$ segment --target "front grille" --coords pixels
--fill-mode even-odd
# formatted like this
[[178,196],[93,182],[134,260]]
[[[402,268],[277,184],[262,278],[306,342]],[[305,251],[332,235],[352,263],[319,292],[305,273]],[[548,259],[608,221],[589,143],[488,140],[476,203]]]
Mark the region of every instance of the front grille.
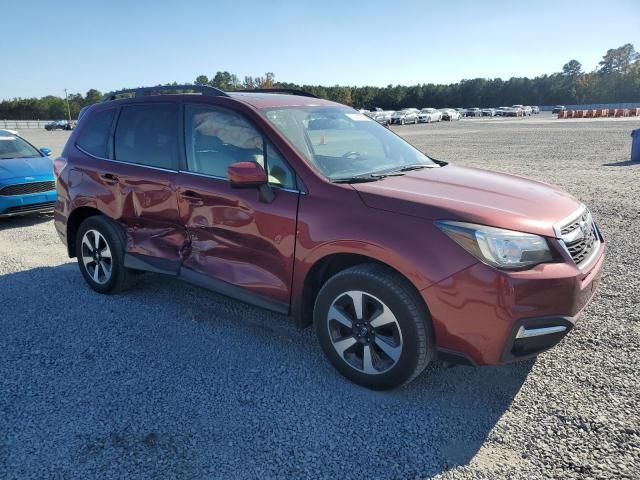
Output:
[[10,185],[0,188],[0,196],[12,196],[39,193],[55,190],[55,181],[46,181],[44,182],[35,182],[19,184]]
[[580,264],[586,260],[594,250],[598,248],[600,242],[595,224],[589,211],[585,209],[581,215],[561,228],[561,236],[569,253],[576,264]]
[[56,202],[44,202],[41,203],[11,207],[1,212],[0,211],[0,216],[7,216],[40,212],[44,212],[53,211]]

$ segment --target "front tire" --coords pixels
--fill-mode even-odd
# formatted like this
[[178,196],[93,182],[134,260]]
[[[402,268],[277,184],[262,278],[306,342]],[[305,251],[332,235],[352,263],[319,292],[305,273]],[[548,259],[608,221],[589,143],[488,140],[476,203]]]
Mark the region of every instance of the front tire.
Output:
[[84,279],[93,290],[99,293],[107,294],[120,292],[130,286],[134,272],[124,266],[124,238],[117,225],[111,220],[103,216],[94,216],[85,220],[78,229],[76,240],[76,254],[79,267]]
[[435,356],[435,349],[430,316],[418,293],[401,275],[384,266],[368,264],[351,267],[336,274],[325,283],[317,296],[314,308],[314,324],[320,344],[326,356],[339,372],[354,383],[376,390],[392,389],[408,383],[418,376]]

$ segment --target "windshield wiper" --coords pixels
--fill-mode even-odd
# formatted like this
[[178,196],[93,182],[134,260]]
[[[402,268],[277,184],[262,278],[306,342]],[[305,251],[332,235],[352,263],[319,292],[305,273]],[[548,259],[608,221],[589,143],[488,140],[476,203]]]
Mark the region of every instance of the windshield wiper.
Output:
[[333,180],[333,183],[362,183],[378,181],[386,177],[391,176],[399,176],[404,174],[396,171],[395,173],[387,173],[360,175],[351,177],[341,178]]
[[410,165],[404,166],[397,170],[394,170],[394,172],[404,172],[423,169],[426,168],[434,168],[434,166],[422,164],[413,164],[415,165]]
[[372,182],[377,181],[382,179],[384,177],[368,175],[366,176],[357,176],[342,178],[337,179],[333,180],[333,183],[361,183]]

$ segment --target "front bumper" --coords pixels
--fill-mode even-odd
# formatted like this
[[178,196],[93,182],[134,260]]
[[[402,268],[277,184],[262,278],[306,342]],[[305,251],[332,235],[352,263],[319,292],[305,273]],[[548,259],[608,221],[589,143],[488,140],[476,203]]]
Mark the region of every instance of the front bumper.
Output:
[[16,196],[0,196],[0,218],[42,212],[53,212],[54,204],[57,198],[57,194],[55,190],[46,192]]
[[569,263],[555,263],[541,264],[527,271],[509,272],[501,271],[480,263],[459,272],[436,284],[432,285],[421,292],[431,314],[437,348],[448,357],[463,359],[467,363],[482,365],[505,363],[532,357],[556,344],[569,333],[596,292],[601,278],[606,248],[603,242],[595,258],[582,268]]

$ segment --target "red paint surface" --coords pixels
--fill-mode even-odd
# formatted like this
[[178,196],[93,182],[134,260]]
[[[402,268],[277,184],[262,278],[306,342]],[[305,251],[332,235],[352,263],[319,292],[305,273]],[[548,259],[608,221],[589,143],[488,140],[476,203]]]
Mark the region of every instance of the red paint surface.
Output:
[[[605,248],[589,266],[579,269],[565,256],[565,263],[545,264],[523,272],[502,272],[481,263],[442,233],[432,221],[443,219],[467,221],[553,237],[553,225],[577,210],[580,202],[552,186],[512,176],[453,166],[421,170],[371,183],[352,185],[328,183],[261,115],[255,108],[292,105],[335,105],[323,100],[296,96],[232,94],[232,98],[178,95],[161,97],[161,101],[216,104],[245,114],[275,145],[303,181],[306,190],[303,194],[277,189],[272,203],[261,202],[257,188],[233,189],[227,180],[176,171],[166,171],[94,158],[81,152],[74,144],[83,122],[69,139],[61,157],[68,162],[59,177],[55,227],[66,242],[67,219],[79,207],[92,207],[123,225],[129,252],[167,259],[204,274],[289,305],[293,314],[297,314],[306,277],[316,262],[336,253],[353,253],[377,259],[402,273],[420,292],[432,314],[437,345],[468,354],[478,364],[498,363],[507,336],[517,319],[547,315],[577,316],[591,297],[599,280]],[[98,105],[95,110],[136,102],[159,101],[152,97],[134,100],[121,100]],[[110,180],[105,174],[117,177],[117,181]]]

